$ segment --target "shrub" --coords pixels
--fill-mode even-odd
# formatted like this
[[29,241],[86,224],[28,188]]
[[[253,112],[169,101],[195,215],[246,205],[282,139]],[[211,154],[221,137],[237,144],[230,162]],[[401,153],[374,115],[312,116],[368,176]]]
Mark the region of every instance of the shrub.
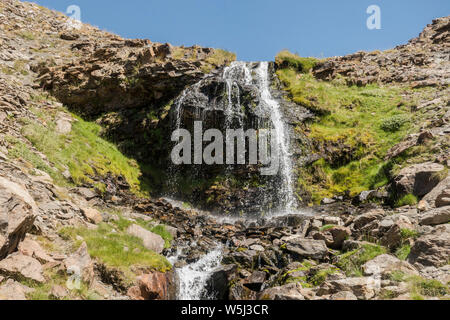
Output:
[[404,196],[396,201],[395,206],[397,207],[408,206],[406,205],[412,206],[417,204],[418,202],[418,201],[417,197],[412,194],[408,194]]
[[381,129],[387,132],[395,132],[399,131],[404,124],[408,122],[409,122],[409,117],[405,115],[396,115],[382,121],[381,125]]

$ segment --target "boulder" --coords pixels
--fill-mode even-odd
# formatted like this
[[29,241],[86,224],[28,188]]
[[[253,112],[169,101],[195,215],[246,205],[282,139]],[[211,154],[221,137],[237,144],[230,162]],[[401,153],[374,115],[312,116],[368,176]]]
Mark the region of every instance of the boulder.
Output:
[[260,300],[305,300],[305,296],[302,294],[303,288],[299,283],[293,283],[282,286],[275,287],[264,290],[260,295]]
[[374,297],[380,291],[381,285],[377,278],[369,277],[358,277],[356,278],[349,278],[337,280],[331,280],[327,281],[322,285],[317,293],[320,296],[328,294],[335,294],[341,292],[351,292],[360,300],[368,300]]
[[56,261],[45,252],[45,251],[37,242],[33,240],[28,236],[19,244],[18,250],[21,254],[37,259],[40,263],[44,264],[46,263],[52,262]]
[[264,284],[266,280],[267,275],[265,272],[261,271],[256,271],[251,274],[251,276],[246,279],[243,285],[253,291],[259,292]]
[[403,240],[402,235],[402,230],[406,229],[411,230],[415,230],[415,226],[407,216],[399,214],[391,216],[381,221],[378,225],[378,230],[380,235],[382,235],[381,240],[382,245],[386,246],[392,249],[397,247],[401,245]]
[[[231,264],[229,265],[225,265],[214,271],[208,280],[205,287],[206,291],[206,296],[210,297],[214,296],[217,300],[224,300],[228,297],[229,293],[229,284],[235,277],[238,269],[237,265]],[[242,268],[241,272],[246,272],[246,270]]]
[[322,260],[326,258],[328,254],[328,249],[324,240],[320,240],[306,239],[299,236],[293,236],[281,239],[286,242],[286,251],[297,259],[306,258],[310,258],[316,260]]
[[242,251],[235,251],[229,254],[224,257],[222,263],[227,264],[236,264],[242,267],[252,269],[257,261],[258,256],[258,252],[253,250],[244,250]]
[[354,230],[358,230],[364,227],[373,221],[381,219],[385,214],[384,210],[382,209],[372,209],[362,214],[355,218],[353,222],[353,228]]
[[39,261],[31,257],[24,255],[20,253],[15,253],[10,255],[6,258],[0,262],[0,274],[14,278],[19,279],[26,279],[41,283],[45,282],[45,279],[43,275],[43,269]]
[[450,206],[445,206],[447,207],[441,207],[427,212],[420,218],[419,223],[422,225],[437,225],[444,224],[450,222]]
[[395,182],[394,182],[396,189],[399,194],[413,194],[420,197],[426,195],[431,191],[438,185],[441,180],[438,174],[442,172],[446,169],[443,165],[435,163],[423,163],[404,168],[400,172],[395,178]]
[[406,274],[418,275],[418,271],[411,265],[408,262],[399,260],[399,259],[391,255],[387,254],[383,254],[378,256],[372,260],[365,263],[362,267],[365,276],[381,275],[384,278],[394,271],[400,271]]
[[127,229],[127,233],[138,238],[142,240],[143,242],[144,247],[157,253],[161,253],[163,250],[165,245],[165,241],[164,240],[161,236],[151,232],[140,226],[135,224],[133,224]]
[[68,274],[73,274],[76,280],[81,280],[89,285],[93,282],[94,278],[94,265],[92,260],[88,252],[87,244],[84,242],[77,251],[64,260],[64,264],[66,268]]
[[341,291],[330,296],[330,300],[334,300],[338,301],[340,300],[345,301],[349,301],[358,300],[356,296],[350,291]]
[[93,208],[86,208],[82,209],[83,214],[88,221],[89,222],[94,224],[98,224],[102,222],[103,220],[102,214],[97,210]]
[[437,226],[430,234],[423,235],[415,241],[407,260],[418,268],[421,269],[428,266],[440,267],[448,263],[450,255],[450,225],[448,224]]
[[342,248],[344,241],[348,239],[351,234],[351,232],[349,228],[340,226],[336,226],[328,230],[321,232],[315,234],[314,237],[315,240],[323,240],[325,241],[327,246],[330,248],[337,250]]
[[160,272],[154,272],[149,274],[145,274],[137,278],[137,286],[132,287],[128,290],[128,294],[132,299],[137,300],[176,300],[176,275],[172,272],[168,272],[164,273]]
[[31,196],[25,188],[3,177],[0,177],[0,260],[4,258],[15,251],[27,232],[31,230],[38,211],[36,204]]
[[443,180],[429,193],[423,198],[432,208],[437,208],[450,205],[450,176],[448,176]]
[[26,294],[31,293],[34,291],[34,290],[11,279],[8,279],[5,284],[1,285],[0,288],[0,300],[11,300],[16,301],[27,300],[26,295]]

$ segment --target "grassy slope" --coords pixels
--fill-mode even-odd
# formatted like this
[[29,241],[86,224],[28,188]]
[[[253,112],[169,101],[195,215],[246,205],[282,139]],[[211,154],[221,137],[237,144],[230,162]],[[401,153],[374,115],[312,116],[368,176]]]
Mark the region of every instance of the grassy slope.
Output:
[[[308,71],[314,66],[313,58],[303,58],[283,52],[277,58],[277,64],[285,67],[276,71],[279,77],[293,101],[314,110],[319,116],[313,123],[309,124],[309,137],[325,150],[327,146],[345,146],[352,151],[348,160],[342,163],[322,159],[306,168],[300,168],[298,185],[311,193],[314,202],[318,202],[323,198],[347,192],[353,196],[362,191],[384,186],[388,181],[387,175],[393,164],[383,160],[388,150],[403,139],[413,128],[412,115],[410,111],[410,101],[405,101],[401,94],[407,89],[394,86],[386,87],[373,84],[363,87],[347,86],[344,79],[338,79],[328,82],[316,80]],[[285,59],[288,61],[282,64]]]

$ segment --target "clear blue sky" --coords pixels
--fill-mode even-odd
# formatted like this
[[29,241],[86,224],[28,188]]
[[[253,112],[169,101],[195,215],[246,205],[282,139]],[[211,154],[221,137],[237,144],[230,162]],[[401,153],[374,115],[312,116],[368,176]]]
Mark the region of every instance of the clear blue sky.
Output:
[[[211,47],[223,48],[237,53],[239,60],[255,61],[260,60],[273,60],[275,54],[283,49],[288,49],[303,56],[323,57],[348,54],[361,50],[387,49],[406,42],[419,34],[422,29],[435,18],[450,15],[450,0],[247,0],[60,0],[34,0],[38,4],[64,12],[69,5],[78,5],[81,9],[81,20],[127,38],[148,38],[153,41],[189,46],[195,44]],[[366,21],[369,16],[366,12],[367,7],[374,4],[381,7],[382,30],[367,30]]]

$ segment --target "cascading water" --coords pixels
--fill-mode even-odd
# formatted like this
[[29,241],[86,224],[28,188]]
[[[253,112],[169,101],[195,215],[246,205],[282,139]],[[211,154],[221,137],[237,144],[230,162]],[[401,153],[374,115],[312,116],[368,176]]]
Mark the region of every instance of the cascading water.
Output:
[[[259,97],[259,105],[254,107],[253,112],[258,112],[265,115],[257,118],[256,129],[272,129],[272,133],[275,133],[275,146],[270,146],[278,148],[279,168],[278,174],[271,179],[275,185],[273,189],[278,203],[276,208],[273,208],[269,215],[275,216],[290,213],[296,205],[293,182],[292,165],[289,150],[289,135],[287,127],[283,121],[282,111],[279,102],[271,95],[269,62],[252,63],[242,62],[235,62],[225,68],[220,81],[225,84],[226,92],[226,98],[222,106],[223,114],[222,128],[227,129],[243,128],[250,123],[246,122],[246,112],[241,104],[241,91],[248,87],[252,87]],[[211,275],[221,264],[224,247],[218,246],[197,261],[176,270],[180,280],[178,295],[179,300],[191,300],[212,299],[215,297],[206,295],[206,286]],[[183,103],[193,97],[200,97],[196,101],[206,101],[201,88],[201,82],[209,83],[207,78],[184,91],[175,102],[175,118],[174,125],[176,130],[183,126]],[[192,113],[199,119],[204,119],[207,112],[221,110],[215,105],[207,105],[200,109],[195,106]],[[232,174],[232,167],[226,166],[225,170],[226,174]],[[169,259],[173,264],[178,259],[178,255]],[[193,104],[186,103],[192,108]],[[192,242],[190,246],[196,245]],[[273,197],[271,193],[268,197]]]
[[214,296],[208,296],[205,289],[206,284],[212,273],[221,263],[223,250],[222,245],[214,249],[194,263],[185,266],[176,270],[180,281],[179,285],[178,298],[180,300],[207,300],[214,299]]
[[261,101],[268,110],[272,124],[276,134],[276,143],[278,148],[281,168],[281,180],[279,184],[278,193],[282,206],[281,211],[284,212],[291,210],[295,205],[294,192],[292,174],[292,166],[289,151],[289,137],[283,121],[279,104],[272,96],[270,92],[269,70],[269,66],[268,62],[261,62],[256,70],[257,79],[257,83],[260,93]]

